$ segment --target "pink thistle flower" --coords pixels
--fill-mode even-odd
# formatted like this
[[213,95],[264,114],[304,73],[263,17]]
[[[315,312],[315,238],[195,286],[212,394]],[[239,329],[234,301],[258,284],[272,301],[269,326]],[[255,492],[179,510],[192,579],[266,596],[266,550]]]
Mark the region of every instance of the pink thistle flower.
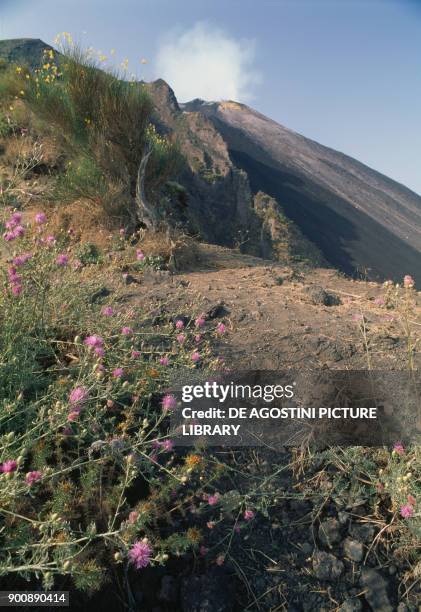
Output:
[[194,363],[198,363],[201,359],[200,353],[196,351],[191,355],[191,358]]
[[135,359],[139,358],[141,356],[141,352],[137,350],[133,350],[131,353],[131,357]]
[[34,256],[30,253],[27,253],[20,255],[13,258],[13,264],[18,267],[23,265],[33,257]]
[[119,232],[120,236],[124,236],[125,234],[125,230],[124,228],[120,228]]
[[128,336],[133,334],[133,329],[129,327],[125,326],[121,329],[121,334],[124,335]]
[[376,298],[374,301],[374,304],[378,306],[383,306],[385,303],[384,299],[380,298]]
[[255,515],[253,511],[251,510],[245,510],[244,515],[243,515],[245,520],[248,521],[252,520],[253,519]]
[[14,460],[7,460],[0,465],[0,471],[4,473],[10,473],[14,472],[17,468],[17,462]]
[[42,472],[38,471],[31,471],[26,474],[25,480],[26,482],[29,486],[38,481],[42,478]]
[[47,218],[44,212],[38,212],[35,216],[35,222],[39,225],[45,224],[47,220]]
[[162,402],[162,407],[164,411],[167,411],[175,409],[177,405],[177,401],[174,395],[168,394],[163,397]]
[[67,255],[65,254],[59,254],[56,259],[56,264],[60,266],[67,266],[69,259]]
[[3,237],[5,241],[12,241],[17,237],[12,230],[3,234]]
[[48,235],[45,239],[46,244],[50,246],[54,245],[56,242],[56,238],[52,235]]
[[169,365],[169,361],[168,357],[164,357],[166,356],[162,357],[159,360],[160,365],[164,366],[168,366]]
[[8,277],[10,282],[15,282],[19,283],[21,281],[21,277],[17,274],[17,271],[15,267],[10,267],[8,270]]
[[136,569],[141,569],[146,567],[149,565],[152,552],[152,548],[147,541],[143,540],[144,541],[136,541],[133,545],[128,554],[129,559],[131,563],[135,565]]
[[92,335],[85,338],[84,343],[85,345],[93,347],[99,347],[103,345],[103,340],[100,336],[94,335]]
[[21,294],[22,290],[23,290],[22,285],[18,284],[14,284],[12,287],[12,291],[13,295],[17,296]]
[[129,514],[128,520],[130,524],[132,524],[136,523],[137,520],[139,515],[137,511],[131,511]]
[[364,316],[363,315],[359,313],[356,313],[352,315],[352,319],[355,321],[362,321],[364,320]]
[[185,342],[186,338],[186,336],[184,334],[180,334],[176,336],[176,338],[179,343],[179,344],[183,344]]
[[414,513],[414,509],[412,505],[408,504],[404,504],[406,505],[401,505],[400,510],[400,514],[403,518],[407,519],[412,517]]
[[12,225],[17,225],[21,223],[22,219],[22,214],[19,212],[15,212],[11,215],[11,219],[9,220],[14,224]]
[[217,333],[222,335],[223,334],[226,332],[226,327],[224,323],[219,323],[217,326],[216,331]]
[[194,340],[196,343],[200,343],[202,339],[202,335],[201,334],[197,334],[196,336],[195,334]]
[[104,308],[103,306],[101,313],[105,316],[112,316],[114,315],[114,311],[112,307],[110,306],[105,306]]
[[145,256],[143,252],[139,249],[137,249],[136,252],[136,257],[138,261],[143,261],[145,258]]
[[204,326],[206,321],[205,320],[203,316],[199,316],[195,321],[195,325],[200,328]]
[[405,275],[403,280],[403,284],[405,288],[412,288],[415,286],[415,282],[411,275]]
[[208,496],[207,500],[209,505],[212,506],[217,504],[219,500],[219,495],[220,494],[216,493],[213,495]]
[[120,378],[124,375],[124,371],[123,368],[119,367],[113,370],[112,375],[115,378]]
[[400,441],[397,441],[394,445],[393,450],[395,453],[399,455],[403,455],[405,453],[405,449],[403,445]]
[[175,324],[176,329],[182,329],[184,328],[184,324],[183,320],[178,319]]
[[69,397],[69,403],[75,406],[78,406],[82,404],[88,400],[89,394],[86,388],[80,386],[75,388],[70,392]]
[[13,232],[16,238],[17,237],[21,237],[25,234],[25,230],[23,226],[19,225],[14,228]]
[[95,347],[94,350],[95,354],[100,357],[103,357],[105,355],[105,351],[103,347]]
[[173,450],[174,446],[173,440],[167,439],[162,442],[161,446],[164,451],[169,452]]

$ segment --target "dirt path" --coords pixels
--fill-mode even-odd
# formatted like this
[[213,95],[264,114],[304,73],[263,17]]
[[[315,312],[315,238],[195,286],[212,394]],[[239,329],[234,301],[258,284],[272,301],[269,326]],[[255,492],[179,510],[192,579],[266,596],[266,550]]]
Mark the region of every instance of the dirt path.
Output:
[[[368,368],[368,358],[372,368],[403,369],[407,367],[406,346],[399,315],[381,303],[386,291],[381,284],[347,279],[334,270],[284,266],[211,245],[201,245],[201,256],[193,270],[168,276],[145,275],[142,292],[157,297],[175,299],[181,309],[208,310],[217,304],[223,304],[226,312],[222,318],[228,324],[229,332],[219,348],[227,362],[237,369],[278,369],[295,367],[314,368],[326,367],[344,369]],[[421,331],[420,306],[413,313],[413,333],[418,336]],[[339,298],[338,305],[324,305],[321,289]],[[369,356],[361,328],[361,313],[365,318]]]

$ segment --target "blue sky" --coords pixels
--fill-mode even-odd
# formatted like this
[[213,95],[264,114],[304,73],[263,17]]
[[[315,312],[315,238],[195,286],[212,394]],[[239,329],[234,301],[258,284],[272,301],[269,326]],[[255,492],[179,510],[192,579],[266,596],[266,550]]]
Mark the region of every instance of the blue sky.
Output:
[[0,38],[33,37],[52,43],[57,33],[67,31],[86,46],[92,46],[118,64],[126,58],[130,61],[128,71],[149,81],[160,76],[168,80],[181,101],[197,97],[210,99],[235,98],[245,102],[289,128],[350,155],[421,193],[421,0],[211,0],[58,0],[0,0]]

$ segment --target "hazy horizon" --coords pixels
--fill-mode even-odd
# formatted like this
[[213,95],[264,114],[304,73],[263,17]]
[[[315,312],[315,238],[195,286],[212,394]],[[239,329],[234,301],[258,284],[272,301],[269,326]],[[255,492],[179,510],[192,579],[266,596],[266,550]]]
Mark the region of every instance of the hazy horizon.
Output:
[[122,0],[117,6],[95,0],[63,0],[51,11],[46,0],[39,0],[36,5],[28,0],[0,0],[0,35],[1,39],[20,38],[39,38],[52,46],[57,32],[68,31],[85,47],[92,46],[107,58],[103,65],[118,65],[128,59],[128,74],[148,81],[163,77],[174,90],[178,100],[184,102],[194,98],[209,100],[232,99],[245,103],[290,129],[350,156],[421,194],[421,119],[419,111],[421,92],[421,6],[412,0],[358,1],[337,3],[326,0],[293,2],[264,0],[257,5],[249,0],[217,0],[211,5],[186,0],[176,6],[168,0]]

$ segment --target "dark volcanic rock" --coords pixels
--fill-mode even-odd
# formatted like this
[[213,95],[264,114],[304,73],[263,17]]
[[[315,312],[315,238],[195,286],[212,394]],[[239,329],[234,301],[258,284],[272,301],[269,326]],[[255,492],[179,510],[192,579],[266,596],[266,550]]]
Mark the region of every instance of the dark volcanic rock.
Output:
[[339,612],[358,612],[362,610],[362,605],[361,601],[357,598],[350,598],[346,600],[345,600],[339,608]]
[[100,302],[102,298],[104,298],[108,297],[111,293],[111,292],[108,288],[104,287],[102,287],[94,293],[92,295],[90,299],[90,303],[95,303]]
[[333,518],[325,520],[321,523],[319,527],[318,534],[320,540],[323,545],[330,547],[337,543],[341,540],[340,528],[340,524],[337,519]]
[[233,610],[234,600],[233,582],[222,568],[213,568],[204,575],[198,576],[190,576],[185,578],[182,583],[181,594],[181,604],[183,612],[230,612]]
[[214,319],[223,317],[229,314],[230,311],[226,308],[225,304],[221,301],[213,305],[204,313],[207,320],[212,320]]
[[359,562],[363,559],[364,548],[362,543],[358,541],[347,538],[344,542],[344,552],[347,557],[351,560],[355,562]]
[[177,582],[173,576],[169,575],[164,575],[161,581],[161,588],[158,595],[158,599],[163,602],[171,603],[176,602],[178,594]]
[[319,305],[332,306],[339,305],[341,302],[338,296],[332,293],[326,291],[321,287],[316,285],[314,286],[306,287],[304,290],[309,297],[311,301],[314,305]]
[[342,574],[344,570],[344,564],[332,554],[318,550],[313,557],[313,572],[318,579],[325,581],[333,581],[339,578]]
[[394,608],[389,599],[387,588],[387,582],[380,572],[371,568],[363,568],[361,576],[361,585],[365,590],[364,596],[371,608],[372,612],[393,612]]

